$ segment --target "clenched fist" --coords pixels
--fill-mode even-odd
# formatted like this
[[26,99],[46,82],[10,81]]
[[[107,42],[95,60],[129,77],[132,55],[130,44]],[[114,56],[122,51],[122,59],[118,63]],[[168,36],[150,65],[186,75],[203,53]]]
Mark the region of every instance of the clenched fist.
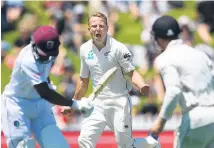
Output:
[[140,89],[140,93],[143,95],[148,95],[149,94],[150,86],[147,84],[143,85]]

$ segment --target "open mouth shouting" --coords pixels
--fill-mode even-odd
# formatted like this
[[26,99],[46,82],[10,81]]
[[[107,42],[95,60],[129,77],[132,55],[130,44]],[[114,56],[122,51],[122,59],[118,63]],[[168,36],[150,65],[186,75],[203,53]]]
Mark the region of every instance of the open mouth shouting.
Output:
[[100,33],[96,33],[95,36],[97,38],[101,38],[102,37]]

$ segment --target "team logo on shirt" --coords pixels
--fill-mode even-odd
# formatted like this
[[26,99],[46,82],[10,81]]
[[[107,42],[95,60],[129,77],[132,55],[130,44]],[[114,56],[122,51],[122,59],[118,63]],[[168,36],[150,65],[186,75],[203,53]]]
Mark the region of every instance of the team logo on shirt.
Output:
[[110,52],[111,51],[108,51],[104,53],[104,57],[107,58]]
[[20,125],[20,122],[16,120],[14,122],[14,126],[17,127],[21,126]]
[[124,53],[124,59],[125,59],[129,61],[131,60],[131,54],[130,53],[126,53],[125,55]]
[[94,59],[94,52],[91,50],[88,54],[88,55],[87,59],[90,60],[90,59]]

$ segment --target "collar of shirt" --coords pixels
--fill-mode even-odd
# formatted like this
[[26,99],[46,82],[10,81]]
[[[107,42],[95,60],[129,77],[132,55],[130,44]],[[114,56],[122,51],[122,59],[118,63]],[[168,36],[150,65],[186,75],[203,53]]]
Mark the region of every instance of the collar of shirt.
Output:
[[107,33],[107,39],[105,47],[100,50],[99,51],[95,45],[94,45],[92,40],[91,39],[92,48],[98,50],[96,51],[102,52],[106,49],[110,49],[111,43],[110,44],[111,40],[110,42],[110,37]]
[[183,43],[184,42],[180,39],[178,39],[170,41],[168,45],[167,44],[167,48],[168,48],[175,45],[179,45]]

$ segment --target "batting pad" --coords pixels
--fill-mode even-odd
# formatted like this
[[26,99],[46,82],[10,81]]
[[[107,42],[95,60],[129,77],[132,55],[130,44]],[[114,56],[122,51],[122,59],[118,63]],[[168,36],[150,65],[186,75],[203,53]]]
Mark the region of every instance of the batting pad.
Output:
[[42,147],[45,148],[70,148],[69,144],[67,142],[61,132],[59,128],[54,124],[50,125],[48,125],[48,126],[42,129],[40,137],[42,143]]

